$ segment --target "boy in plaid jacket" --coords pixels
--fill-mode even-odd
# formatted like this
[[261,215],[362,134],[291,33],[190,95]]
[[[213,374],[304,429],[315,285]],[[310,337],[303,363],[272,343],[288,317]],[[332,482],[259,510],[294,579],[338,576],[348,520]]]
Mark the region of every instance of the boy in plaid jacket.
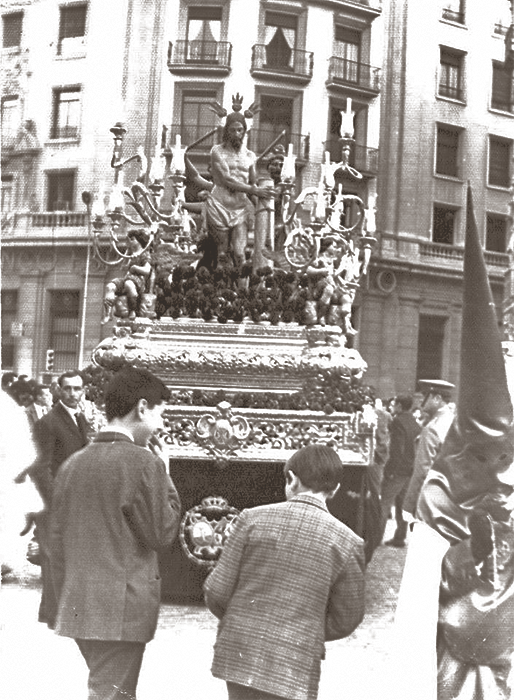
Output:
[[338,455],[329,446],[309,445],[296,452],[284,466],[286,502],[244,510],[237,520],[218,563],[203,585],[207,607],[220,619],[211,673],[227,682],[229,700],[268,700],[273,697],[291,700],[316,700],[325,642],[349,636],[362,621],[364,613],[364,555],[362,539],[328,512],[325,502],[338,491],[343,467]]

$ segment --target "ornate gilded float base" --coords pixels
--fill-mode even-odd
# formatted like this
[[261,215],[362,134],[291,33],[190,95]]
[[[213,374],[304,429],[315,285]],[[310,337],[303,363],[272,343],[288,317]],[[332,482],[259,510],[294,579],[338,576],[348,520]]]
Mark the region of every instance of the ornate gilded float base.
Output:
[[[326,370],[358,378],[364,373],[366,365],[357,351],[345,348],[341,345],[342,333],[339,327],[307,328],[292,324],[273,326],[250,323],[236,324],[209,323],[194,320],[138,319],[133,322],[118,321],[114,337],[103,340],[93,353],[93,362],[107,368],[122,360],[152,370],[173,390],[193,389],[226,391],[228,399],[234,392],[258,395],[265,392],[292,394],[299,391],[305,383]],[[365,467],[372,462],[374,441],[373,412],[345,413],[335,411],[330,414],[316,410],[273,410],[269,408],[236,408],[228,401],[220,401],[216,407],[169,404],[164,413],[167,428],[165,438],[171,458],[209,460],[221,468],[230,461],[282,462],[304,445],[315,442],[334,446],[345,464]]]

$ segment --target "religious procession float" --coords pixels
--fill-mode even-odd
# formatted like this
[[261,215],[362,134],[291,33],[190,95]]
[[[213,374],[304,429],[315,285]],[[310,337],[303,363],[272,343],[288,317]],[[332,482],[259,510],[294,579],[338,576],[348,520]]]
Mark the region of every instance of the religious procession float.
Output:
[[[142,148],[134,154],[122,154],[125,125],[118,123],[112,128],[114,185],[109,197],[102,193],[90,203],[93,248],[97,258],[117,272],[107,287],[103,323],[113,324],[112,333],[95,348],[87,380],[90,397],[101,403],[101,387],[107,376],[127,363],[152,370],[171,388],[172,398],[164,413],[170,474],[180,493],[184,510],[179,540],[173,551],[162,556],[163,591],[167,597],[200,598],[202,580],[219,555],[232,520],[242,508],[284,500],[283,464],[297,449],[312,442],[331,445],[346,466],[341,492],[329,508],[367,540],[369,553],[373,547],[373,524],[380,515],[372,474],[375,447],[373,397],[364,382],[366,364],[353,345],[352,307],[357,289],[366,275],[374,240],[374,213],[355,194],[345,194],[345,183],[363,177],[348,164],[354,126],[350,99],[341,121],[342,161],[331,162],[328,152],[319,167],[318,185],[295,192],[296,158],[283,132],[258,156],[247,150],[243,141],[254,105],[243,112],[241,96],[235,95],[230,115],[216,102],[212,106],[220,118],[220,126],[185,147],[178,135],[171,145],[165,135],[149,166]],[[211,151],[212,181],[194,166],[194,149],[210,138],[215,144]],[[124,185],[124,169],[129,164],[139,167],[133,184]],[[233,176],[244,185],[242,193],[226,186]]]

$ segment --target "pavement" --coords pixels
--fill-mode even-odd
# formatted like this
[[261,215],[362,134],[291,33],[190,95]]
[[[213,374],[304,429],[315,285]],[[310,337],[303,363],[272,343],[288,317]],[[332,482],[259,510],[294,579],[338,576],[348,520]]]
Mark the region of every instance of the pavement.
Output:
[[[0,600],[0,651],[1,655],[0,696],[5,700],[87,700],[87,671],[82,658],[73,640],[57,636],[37,620],[40,592],[39,568],[25,562],[22,570],[17,570],[3,579]],[[381,697],[381,689],[387,665],[395,607],[405,558],[406,549],[397,549],[381,545],[376,551],[366,573],[366,616],[359,628],[348,638],[327,644],[327,655],[322,667],[319,700],[368,700]],[[210,671],[217,621],[202,604],[182,604],[162,603],[155,639],[147,645],[138,687],[138,700],[226,700],[226,685],[212,676]],[[388,539],[394,526],[393,521],[389,521],[384,540]]]

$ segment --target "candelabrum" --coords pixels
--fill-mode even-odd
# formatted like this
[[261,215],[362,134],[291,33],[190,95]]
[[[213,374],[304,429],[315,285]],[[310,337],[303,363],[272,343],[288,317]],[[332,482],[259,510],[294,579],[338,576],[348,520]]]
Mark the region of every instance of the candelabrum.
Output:
[[[114,170],[114,184],[108,196],[103,185],[95,196],[91,209],[93,250],[97,258],[107,265],[117,265],[124,261],[129,262],[154,246],[156,242],[169,242],[184,252],[188,252],[193,244],[194,221],[184,207],[185,200],[184,193],[186,177],[185,154],[186,148],[182,147],[179,135],[173,147],[157,145],[148,169],[148,161],[142,148],[138,148],[136,153],[126,158],[122,158],[122,149],[124,137],[127,131],[124,125],[118,122],[110,130],[114,138],[111,166]],[[148,243],[136,253],[132,252],[122,244],[121,239],[127,227],[144,228],[148,235]],[[139,172],[134,182],[128,187],[124,185],[124,166],[135,161],[139,167]]]
[[[376,241],[373,235],[376,231],[374,210],[375,198],[370,196],[367,211],[361,198],[353,194],[344,193],[342,183],[345,176],[353,180],[361,180],[363,175],[349,164],[351,149],[354,143],[353,132],[354,114],[351,109],[351,100],[348,97],[346,111],[341,112],[341,161],[331,163],[329,151],[325,151],[325,158],[321,166],[320,179],[317,186],[305,188],[294,201],[291,196],[294,182],[294,157],[290,148],[282,173],[281,194],[282,227],[286,230],[284,253],[287,261],[292,268],[305,270],[319,264],[322,248],[326,248],[328,243],[334,243],[337,250],[333,256],[338,259],[339,277],[342,283],[356,285],[367,271],[372,249]],[[307,225],[300,220],[298,213],[300,206],[307,206],[311,199],[310,220]]]

